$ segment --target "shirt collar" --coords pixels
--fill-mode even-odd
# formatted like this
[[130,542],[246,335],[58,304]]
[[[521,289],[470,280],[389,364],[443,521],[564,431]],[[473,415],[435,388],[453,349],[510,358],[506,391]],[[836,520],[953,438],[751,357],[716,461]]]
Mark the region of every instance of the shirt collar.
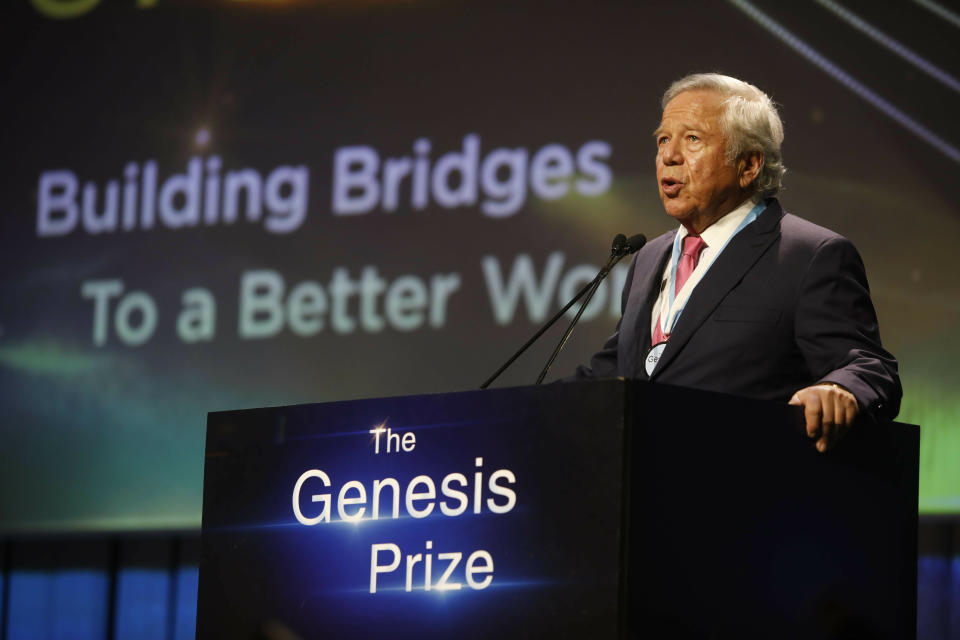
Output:
[[[752,199],[748,198],[738,206],[705,229],[700,235],[708,248],[714,248],[721,247],[733,234],[745,218],[756,204]],[[677,235],[681,241],[688,235],[688,230],[681,224]]]

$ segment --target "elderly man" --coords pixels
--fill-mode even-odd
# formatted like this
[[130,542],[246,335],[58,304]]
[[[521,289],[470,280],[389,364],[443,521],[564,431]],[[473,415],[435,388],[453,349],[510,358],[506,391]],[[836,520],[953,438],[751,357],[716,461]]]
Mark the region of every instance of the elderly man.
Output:
[[753,85],[719,74],[696,74],[679,79],[663,94],[661,123],[655,132],[658,188],[666,212],[679,222],[679,228],[650,241],[635,257],[623,293],[622,316],[615,333],[591,360],[591,366],[578,368],[577,378],[623,376],[759,398],[780,400],[804,407],[807,432],[821,453],[831,447],[860,413],[891,420],[897,414],[902,393],[895,359],[882,347],[862,261],[849,240],[783,211],[776,198],[784,170],[780,149],[783,126],[771,99]]

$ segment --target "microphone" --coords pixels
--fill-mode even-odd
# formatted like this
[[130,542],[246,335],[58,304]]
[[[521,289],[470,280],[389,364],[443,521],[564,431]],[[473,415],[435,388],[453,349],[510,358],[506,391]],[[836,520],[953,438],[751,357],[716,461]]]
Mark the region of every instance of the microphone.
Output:
[[535,384],[541,384],[557,356],[565,345],[578,321],[602,282],[616,263],[625,256],[638,251],[646,242],[646,237],[639,233],[628,240],[622,234],[618,234],[613,241],[610,258],[592,282],[588,284],[589,291],[580,306],[575,316],[570,323],[538,377]]
[[643,247],[646,243],[647,239],[643,234],[638,234],[631,237],[627,240],[626,255],[634,253]]
[[479,389],[485,389],[498,377],[548,329],[582,297],[589,292],[589,294],[565,332],[535,384],[540,384],[559,352],[563,347],[577,322],[602,281],[617,262],[625,256],[634,253],[644,246],[646,239],[642,234],[635,235],[628,239],[624,234],[617,234],[612,243],[610,256],[595,278],[584,286],[570,301],[551,318],[499,368],[485,381],[480,385]]
[[623,234],[617,234],[614,238],[611,248],[611,253],[613,254],[618,253],[623,251],[627,244],[627,237]]

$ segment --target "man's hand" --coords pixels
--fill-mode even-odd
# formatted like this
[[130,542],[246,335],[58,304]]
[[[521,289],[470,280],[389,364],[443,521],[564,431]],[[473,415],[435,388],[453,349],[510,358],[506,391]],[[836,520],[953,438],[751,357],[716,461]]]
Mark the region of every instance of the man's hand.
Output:
[[805,388],[796,392],[789,402],[790,405],[803,406],[807,433],[810,438],[817,440],[816,447],[818,451],[824,452],[833,446],[843,436],[854,421],[859,411],[858,402],[851,392],[837,385],[830,383],[824,383]]

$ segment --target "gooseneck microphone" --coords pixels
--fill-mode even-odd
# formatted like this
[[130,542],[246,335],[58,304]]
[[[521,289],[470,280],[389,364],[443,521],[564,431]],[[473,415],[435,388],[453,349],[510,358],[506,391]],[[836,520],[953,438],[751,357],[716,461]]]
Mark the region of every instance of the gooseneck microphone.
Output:
[[[613,241],[610,258],[591,283],[587,285],[588,292],[574,317],[569,324],[550,357],[536,380],[535,384],[540,384],[544,379],[557,356],[565,345],[578,321],[605,277],[609,272],[623,257],[639,250],[646,242],[646,238],[641,234],[636,235],[627,240],[623,234],[618,234]],[[571,303],[576,302],[576,297]],[[578,297],[582,294],[578,293]]]
[[547,330],[581,298],[587,294],[576,315],[567,328],[549,360],[535,383],[540,384],[557,356],[567,341],[581,315],[595,293],[600,284],[614,266],[625,256],[633,253],[642,248],[647,239],[641,234],[635,235],[628,239],[624,234],[618,234],[612,242],[611,253],[606,264],[601,268],[596,277],[579,290],[571,300],[551,318],[500,367],[485,381],[480,385],[480,389],[485,389],[498,377]]

